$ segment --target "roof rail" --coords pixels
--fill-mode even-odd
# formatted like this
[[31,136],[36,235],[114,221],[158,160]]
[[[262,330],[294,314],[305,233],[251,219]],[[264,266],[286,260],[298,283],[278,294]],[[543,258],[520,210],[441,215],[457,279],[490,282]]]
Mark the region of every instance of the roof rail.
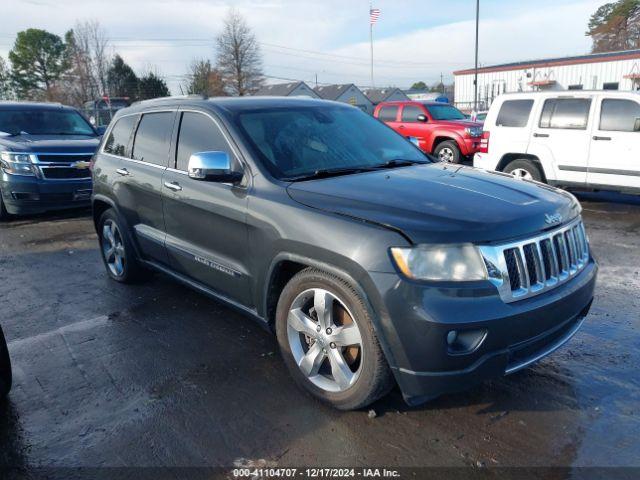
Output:
[[178,95],[162,97],[152,98],[151,99],[139,100],[131,104],[134,105],[143,104],[158,101],[164,100],[183,99],[189,98],[196,99],[200,99],[205,100],[209,98],[206,94],[187,94],[183,95]]

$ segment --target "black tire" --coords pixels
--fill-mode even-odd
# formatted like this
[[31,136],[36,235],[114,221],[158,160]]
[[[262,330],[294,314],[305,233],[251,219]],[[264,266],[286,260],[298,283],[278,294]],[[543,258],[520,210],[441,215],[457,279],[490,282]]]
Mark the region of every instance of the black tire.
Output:
[[[363,299],[353,286],[339,277],[314,268],[307,268],[294,276],[283,289],[278,302],[276,314],[276,333],[283,359],[296,383],[320,400],[342,410],[351,410],[365,407],[388,393],[394,385],[394,379],[375,334],[369,311]],[[327,291],[339,299],[352,314],[360,332],[362,343],[362,352],[359,374],[353,384],[342,392],[332,392],[321,388],[311,382],[298,366],[292,352],[287,335],[287,316],[294,300],[299,294],[313,288],[319,288]]]
[[0,190],[0,222],[9,220],[10,216],[10,215],[6,209],[5,205],[2,198],[2,193]]
[[[517,159],[512,161],[505,167],[504,172],[516,176],[515,172],[525,172],[529,174],[531,179],[540,182],[545,182],[544,177],[542,172],[539,166],[536,162],[526,159]],[[522,177],[522,175],[517,175],[519,177],[526,178],[528,177]]]
[[12,384],[12,372],[10,359],[5,338],[0,326],[0,398],[5,397],[10,391]]
[[[143,276],[144,270],[137,258],[136,253],[131,240],[127,231],[124,227],[124,222],[119,218],[114,209],[109,208],[101,216],[98,223],[98,234],[101,257],[108,275],[114,280],[123,283],[134,283],[140,280]],[[118,232],[122,247],[122,269],[119,274],[111,268],[105,254],[104,226],[108,221],[110,225],[115,225]]]
[[459,148],[456,142],[451,140],[447,140],[449,141],[444,141],[438,144],[434,150],[433,155],[441,161],[454,164],[458,164],[462,161],[462,156]]

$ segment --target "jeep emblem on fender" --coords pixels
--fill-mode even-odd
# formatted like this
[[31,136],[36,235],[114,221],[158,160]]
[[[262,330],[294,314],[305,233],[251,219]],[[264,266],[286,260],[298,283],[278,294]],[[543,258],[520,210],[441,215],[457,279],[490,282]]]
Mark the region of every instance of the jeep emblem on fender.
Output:
[[545,214],[545,222],[550,225],[552,225],[557,224],[562,222],[562,218],[561,214],[557,213],[552,215],[550,214]]

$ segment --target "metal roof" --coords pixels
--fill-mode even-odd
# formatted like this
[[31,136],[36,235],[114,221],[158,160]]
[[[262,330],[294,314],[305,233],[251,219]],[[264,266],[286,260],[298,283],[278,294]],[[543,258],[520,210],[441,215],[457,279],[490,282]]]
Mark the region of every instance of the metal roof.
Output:
[[389,87],[385,88],[371,88],[362,90],[372,103],[376,104],[385,101],[392,95],[398,92],[408,99],[408,98],[404,92],[398,88],[394,87]]
[[329,100],[335,100],[338,98],[352,86],[358,88],[353,84],[333,84],[335,85],[318,86],[313,89],[321,98]]
[[[583,55],[524,61],[500,64],[478,68],[478,73],[485,73],[499,71],[516,70],[539,67],[546,67],[590,63],[597,63],[621,60],[636,59],[640,59],[640,49]],[[475,73],[475,69],[474,68],[456,71],[455,70],[454,75],[462,75]]]
[[284,83],[265,85],[261,88],[254,94],[257,96],[286,96],[288,95],[301,85],[307,85],[301,81],[296,82]]

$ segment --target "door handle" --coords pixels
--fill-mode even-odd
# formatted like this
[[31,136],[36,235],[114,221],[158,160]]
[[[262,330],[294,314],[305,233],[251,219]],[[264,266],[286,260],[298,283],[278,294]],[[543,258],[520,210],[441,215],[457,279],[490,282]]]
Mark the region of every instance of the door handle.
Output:
[[130,174],[126,168],[121,168],[116,170],[116,173],[120,174],[118,175],[126,176],[130,175]]
[[533,136],[539,138],[547,138],[551,135],[548,134],[534,133]]
[[164,186],[169,189],[173,191],[181,191],[182,189],[182,187],[176,182],[164,182]]
[[401,129],[405,129],[405,126],[403,125],[399,125],[398,128]]
[[595,136],[593,136],[592,139],[596,141],[611,141],[612,139],[611,137]]

